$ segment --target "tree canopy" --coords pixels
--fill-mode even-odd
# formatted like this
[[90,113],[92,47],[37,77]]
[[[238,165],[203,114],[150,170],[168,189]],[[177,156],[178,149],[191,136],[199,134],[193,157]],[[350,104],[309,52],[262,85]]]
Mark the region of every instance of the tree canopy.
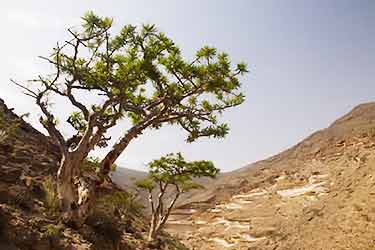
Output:
[[[112,164],[127,145],[130,140],[140,134],[145,128],[159,128],[166,123],[179,125],[187,132],[187,141],[191,142],[200,137],[224,137],[228,132],[227,124],[218,122],[218,115],[228,108],[241,104],[244,100],[244,96],[240,89],[241,85],[238,76],[247,72],[246,66],[243,62],[232,67],[228,54],[217,51],[214,47],[205,46],[198,50],[192,60],[184,59],[178,46],[163,33],[158,31],[155,25],[144,25],[140,27],[125,25],[117,35],[110,34],[113,19],[100,17],[89,11],[83,18],[82,28],[77,30],[69,29],[70,40],[54,48],[50,57],[41,57],[51,64],[56,71],[51,75],[38,77],[30,82],[28,86],[22,85],[27,94],[35,98],[44,115],[41,122],[58,143],[63,151],[67,151],[66,140],[56,127],[57,119],[49,107],[53,95],[64,96],[75,109],[70,115],[68,122],[74,129],[79,139],[91,149],[96,146],[106,146],[106,132],[120,120],[127,118],[131,120],[133,126],[124,130],[124,134],[113,147],[105,159]],[[87,91],[97,96],[96,102],[89,104],[84,102]]]

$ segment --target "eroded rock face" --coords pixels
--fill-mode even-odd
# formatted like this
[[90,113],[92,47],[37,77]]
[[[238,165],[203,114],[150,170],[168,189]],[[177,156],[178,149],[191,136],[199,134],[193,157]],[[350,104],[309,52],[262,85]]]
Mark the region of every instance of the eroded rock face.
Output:
[[246,249],[273,250],[348,249],[369,250],[374,248],[375,219],[375,103],[361,105],[326,129],[316,133],[294,147],[280,154],[246,168],[225,175],[208,187],[205,192],[201,192],[181,205],[181,210],[191,212],[183,214],[177,211],[169,224],[169,232],[176,235],[187,244],[198,249]]

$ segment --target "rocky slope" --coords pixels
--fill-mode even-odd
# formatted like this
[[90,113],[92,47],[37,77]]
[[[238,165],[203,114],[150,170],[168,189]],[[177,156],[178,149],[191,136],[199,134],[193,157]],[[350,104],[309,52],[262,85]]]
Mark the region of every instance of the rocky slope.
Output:
[[[59,161],[59,156],[57,147],[51,143],[48,138],[25,122],[21,121],[19,126],[14,135],[4,140],[0,140],[0,250],[46,250],[53,249],[88,250],[133,250],[137,249],[146,250],[151,248],[144,239],[148,226],[143,216],[137,211],[130,209],[124,218],[110,212],[104,205],[99,205],[94,214],[81,229],[71,228],[59,222],[59,212],[54,209],[53,194],[54,179]],[[167,235],[163,235],[163,241],[156,247],[160,249],[187,249]],[[17,116],[5,106],[4,102],[0,98],[0,112],[7,122],[18,120]],[[114,183],[106,183],[98,195],[102,197],[118,192],[122,192]]]
[[195,249],[248,249],[271,250],[350,249],[367,250],[374,249],[375,221],[375,103],[367,103],[354,108],[351,112],[333,123],[330,127],[317,132],[290,149],[268,159],[222,176],[216,181],[210,184],[206,190],[198,192],[189,199],[180,204],[168,226],[170,232]]

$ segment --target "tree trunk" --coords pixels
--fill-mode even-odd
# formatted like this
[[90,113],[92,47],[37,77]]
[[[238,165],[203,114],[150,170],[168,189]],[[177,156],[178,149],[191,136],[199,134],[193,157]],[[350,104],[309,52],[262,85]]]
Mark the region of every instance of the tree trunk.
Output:
[[60,167],[57,174],[57,191],[59,202],[60,207],[64,212],[70,210],[74,205],[77,199],[76,191],[73,182],[73,176],[77,174],[76,168],[78,167],[74,165],[73,157],[70,155],[66,156],[63,156],[61,160]]
[[160,231],[155,228],[154,228],[150,229],[150,231],[148,237],[148,242],[153,242],[156,238],[158,235],[158,231]]
[[57,175],[57,191],[60,209],[62,210],[64,222],[72,226],[79,227],[83,224],[91,212],[95,201],[95,185],[89,179],[85,179],[84,176],[81,176],[80,169],[82,162],[82,157],[74,153],[68,153],[68,155],[62,157],[61,163]]
[[148,242],[150,242],[154,241],[157,235],[157,219],[155,215],[152,215],[150,228],[148,238]]
[[123,137],[116,143],[113,146],[110,152],[106,155],[104,159],[102,160],[101,165],[100,173],[104,176],[108,175],[110,171],[111,167],[133,139],[137,138],[148,125],[149,124],[141,124],[130,129],[127,134]]
[[150,242],[156,239],[156,238],[164,227],[175,204],[181,193],[178,189],[178,191],[173,199],[170,203],[164,215],[163,214],[163,210],[162,206],[163,202],[162,199],[165,192],[161,188],[162,192],[163,193],[160,193],[158,198],[159,202],[158,206],[152,215],[150,229],[148,237],[148,241]]

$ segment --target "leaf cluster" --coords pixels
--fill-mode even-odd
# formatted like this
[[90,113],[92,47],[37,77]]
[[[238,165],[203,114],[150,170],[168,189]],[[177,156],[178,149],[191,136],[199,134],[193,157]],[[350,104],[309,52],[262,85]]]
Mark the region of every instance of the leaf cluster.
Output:
[[148,165],[150,169],[148,177],[136,183],[138,187],[150,191],[157,187],[163,187],[160,189],[165,189],[169,186],[174,186],[179,193],[187,192],[193,189],[202,188],[198,183],[194,182],[194,178],[206,177],[215,178],[219,172],[219,171],[211,161],[193,161],[189,162],[185,160],[181,153],[169,154],[151,162]]

